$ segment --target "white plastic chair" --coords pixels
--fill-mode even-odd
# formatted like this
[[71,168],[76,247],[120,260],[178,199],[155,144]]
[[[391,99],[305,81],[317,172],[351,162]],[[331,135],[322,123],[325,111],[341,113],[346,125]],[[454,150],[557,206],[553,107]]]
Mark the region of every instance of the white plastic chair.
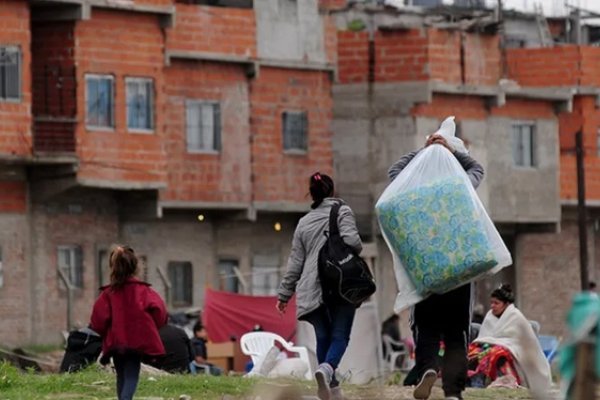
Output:
[[[396,365],[398,357],[404,357],[402,364],[401,370],[405,369],[404,368],[405,362],[409,355],[405,344],[400,342],[396,341],[389,336],[384,334],[382,338],[385,347],[386,361],[390,371],[394,371],[397,367]],[[394,347],[399,349],[401,350],[394,350]]]
[[265,356],[274,345],[278,343],[287,351],[298,354],[298,356],[307,366],[307,371],[305,375],[305,379],[310,380],[312,379],[312,371],[307,348],[302,346],[294,346],[292,342],[288,342],[277,334],[269,332],[251,332],[243,335],[240,340],[241,351],[245,354],[251,357],[254,365],[258,366],[262,361]]

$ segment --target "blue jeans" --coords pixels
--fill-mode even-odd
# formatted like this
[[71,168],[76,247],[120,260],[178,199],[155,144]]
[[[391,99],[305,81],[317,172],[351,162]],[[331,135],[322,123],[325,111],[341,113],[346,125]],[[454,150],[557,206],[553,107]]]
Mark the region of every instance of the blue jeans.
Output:
[[117,354],[113,356],[113,359],[117,377],[117,396],[118,400],[132,400],[136,390],[139,379],[141,360],[141,356],[134,354],[127,354],[121,355]]
[[197,375],[200,371],[204,373],[208,372],[211,375],[216,376],[220,376],[223,372],[220,368],[210,364],[199,365],[195,361],[191,361],[189,365],[190,373],[195,375],[196,373]]
[[[336,371],[348,345],[353,322],[356,310],[356,307],[350,304],[324,304],[316,310],[302,318],[314,326],[317,343],[317,358],[319,364],[328,363]],[[335,378],[332,381],[332,387],[337,385]]]

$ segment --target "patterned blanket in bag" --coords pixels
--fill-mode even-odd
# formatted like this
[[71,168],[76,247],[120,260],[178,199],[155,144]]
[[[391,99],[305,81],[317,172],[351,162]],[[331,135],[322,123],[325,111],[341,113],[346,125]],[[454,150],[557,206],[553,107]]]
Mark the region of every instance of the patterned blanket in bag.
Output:
[[444,293],[492,269],[497,263],[483,226],[465,183],[459,178],[446,179],[401,193],[378,205],[379,222],[389,241],[409,275],[419,293]]

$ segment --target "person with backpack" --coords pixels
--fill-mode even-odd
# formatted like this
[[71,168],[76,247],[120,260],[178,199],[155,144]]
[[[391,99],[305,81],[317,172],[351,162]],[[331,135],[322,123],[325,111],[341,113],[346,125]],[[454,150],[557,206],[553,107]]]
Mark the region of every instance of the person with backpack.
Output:
[[[467,284],[441,295],[434,294],[414,306],[411,319],[413,334],[415,341],[415,364],[414,371],[417,382],[413,395],[418,400],[426,400],[430,397],[433,386],[438,377],[440,340],[444,341],[445,351],[441,365],[443,389],[447,400],[462,400],[462,393],[465,388],[467,376],[467,348],[470,329],[471,309],[471,285]],[[442,145],[451,152],[462,166],[468,176],[471,183],[476,190],[484,177],[484,170],[482,166],[465,152],[454,149],[442,135],[434,134],[427,139],[425,147],[432,145]],[[402,156],[388,171],[390,182],[394,180],[415,157],[420,150]]]
[[315,375],[318,387],[318,396],[321,400],[338,399],[343,398],[335,372],[347,348],[357,305],[326,294],[330,290],[322,287],[323,280],[320,276],[319,260],[320,254],[328,242],[328,235],[330,231],[330,217],[332,210],[338,214],[333,222],[338,232],[330,237],[340,237],[351,253],[344,258],[358,257],[362,249],[362,245],[352,210],[339,199],[334,198],[334,182],[330,176],[317,172],[310,177],[309,190],[313,201],[310,212],[300,219],[294,234],[286,272],[278,290],[278,301],[276,307],[280,313],[284,313],[291,297],[296,292],[297,318],[308,322],[314,326],[317,343],[317,357],[319,365]]
[[113,358],[117,379],[117,400],[132,400],[138,384],[142,358],[150,360],[165,354],[165,350],[159,334],[159,329],[167,323],[168,316],[165,305],[158,293],[151,289],[149,284],[136,278],[138,270],[138,259],[131,246],[117,245],[111,252],[109,260],[110,274],[110,284],[101,288],[101,293],[94,305],[91,317],[90,328],[99,334],[103,339],[102,350],[103,354],[102,358],[103,362],[108,362],[109,356]]

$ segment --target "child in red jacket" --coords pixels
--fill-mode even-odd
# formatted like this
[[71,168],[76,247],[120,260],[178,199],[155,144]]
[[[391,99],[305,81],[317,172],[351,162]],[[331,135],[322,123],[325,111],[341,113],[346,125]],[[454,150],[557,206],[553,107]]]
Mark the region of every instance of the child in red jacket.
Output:
[[110,285],[101,288],[102,291],[93,308],[90,327],[103,338],[103,357],[112,357],[117,375],[117,392],[118,400],[131,400],[136,390],[139,378],[141,361],[143,356],[156,357],[164,354],[164,348],[160,338],[158,329],[167,323],[167,314],[164,302],[156,292],[150,288],[149,284],[138,280],[135,276],[138,270],[138,260],[132,248],[118,245],[112,250],[109,261],[110,267]]

